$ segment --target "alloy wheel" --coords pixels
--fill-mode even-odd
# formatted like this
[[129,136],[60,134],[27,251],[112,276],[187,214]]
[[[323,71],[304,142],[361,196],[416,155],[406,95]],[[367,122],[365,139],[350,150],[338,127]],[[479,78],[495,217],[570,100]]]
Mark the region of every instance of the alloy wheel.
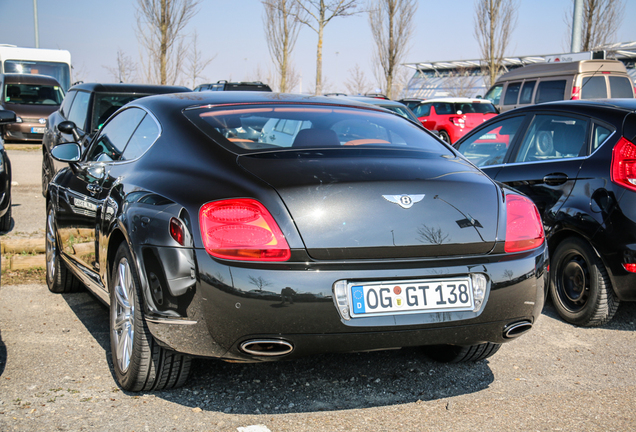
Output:
[[112,335],[114,340],[116,361],[121,372],[125,373],[128,369],[130,365],[133,348],[134,339],[135,311],[135,288],[132,277],[130,266],[126,258],[123,258],[119,261],[117,270],[114,291],[114,305],[111,305],[112,321]]
[[45,250],[46,268],[47,270],[46,275],[49,286],[51,286],[55,280],[56,274],[56,269],[57,251],[55,230],[54,225],[53,210],[51,209],[48,214],[46,225],[46,237]]

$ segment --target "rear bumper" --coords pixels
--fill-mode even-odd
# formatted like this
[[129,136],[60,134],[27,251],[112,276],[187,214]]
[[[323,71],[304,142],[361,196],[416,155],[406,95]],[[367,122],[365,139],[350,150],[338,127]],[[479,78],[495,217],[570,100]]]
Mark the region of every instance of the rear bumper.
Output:
[[[180,318],[160,318],[149,316],[149,327],[154,337],[164,346],[177,351],[197,356],[219,357],[228,360],[253,362],[331,352],[352,352],[400,347],[443,344],[470,345],[486,342],[501,343],[508,341],[504,336],[505,326],[521,321],[535,322],[542,310],[547,276],[547,249],[543,247],[525,254],[448,260],[421,260],[408,262],[279,264],[245,267],[229,266],[214,260],[203,250],[195,250],[198,274],[193,296],[184,296],[189,303],[182,308],[188,315]],[[385,317],[365,318],[365,323],[344,320],[340,316],[333,301],[332,288],[335,281],[343,279],[373,280],[415,279],[462,275],[477,271],[488,275],[489,283],[486,301],[480,310],[466,319],[447,313],[412,314],[409,324],[395,320],[390,325]],[[281,339],[292,344],[295,350],[282,357],[266,357],[249,355],[239,348],[241,343],[254,339]]]

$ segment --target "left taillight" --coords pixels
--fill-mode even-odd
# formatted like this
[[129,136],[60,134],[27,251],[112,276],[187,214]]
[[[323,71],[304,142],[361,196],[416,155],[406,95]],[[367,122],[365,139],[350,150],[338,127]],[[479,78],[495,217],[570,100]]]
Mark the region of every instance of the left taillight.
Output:
[[199,216],[201,233],[206,251],[214,257],[232,260],[259,261],[286,261],[291,257],[290,249],[282,232],[268,210],[257,200],[245,199],[233,199],[211,202],[202,206]]
[[543,244],[545,236],[540,216],[537,208],[529,198],[523,196],[510,194],[506,198],[506,208],[507,212],[505,248],[505,252],[520,252],[537,248]]
[[611,166],[611,179],[613,182],[631,190],[636,192],[636,145],[623,137],[617,142],[613,150]]

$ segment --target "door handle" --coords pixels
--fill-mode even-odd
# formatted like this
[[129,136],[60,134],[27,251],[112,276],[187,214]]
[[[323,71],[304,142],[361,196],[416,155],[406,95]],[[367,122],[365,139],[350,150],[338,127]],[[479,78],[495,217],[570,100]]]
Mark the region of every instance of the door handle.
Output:
[[96,184],[88,184],[86,188],[90,193],[90,194],[94,196],[102,191],[102,187],[100,185]]
[[566,174],[562,173],[556,173],[552,174],[549,174],[543,177],[543,182],[548,185],[552,185],[554,186],[563,184],[569,180],[568,176]]

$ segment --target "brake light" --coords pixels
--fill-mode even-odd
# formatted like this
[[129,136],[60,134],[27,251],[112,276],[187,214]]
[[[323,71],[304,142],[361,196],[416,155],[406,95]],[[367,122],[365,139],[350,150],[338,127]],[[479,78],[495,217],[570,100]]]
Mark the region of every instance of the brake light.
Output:
[[506,198],[506,208],[507,212],[506,227],[505,252],[520,252],[536,248],[542,245],[545,237],[540,215],[537,208],[531,200],[523,196],[509,194]]
[[450,117],[450,121],[456,126],[463,128],[465,125],[465,119],[462,117]]
[[627,271],[632,273],[636,273],[636,264],[632,263],[624,263],[623,266]]
[[636,145],[635,145],[623,137],[617,142],[613,150],[611,168],[611,180],[615,183],[631,190],[636,191]]
[[202,206],[199,216],[201,233],[206,251],[214,257],[233,260],[258,261],[287,261],[290,257],[290,249],[279,227],[271,215],[261,203],[252,199],[230,199],[208,203]]
[[580,99],[581,91],[581,87],[577,86],[573,86],[571,100],[578,100]]

